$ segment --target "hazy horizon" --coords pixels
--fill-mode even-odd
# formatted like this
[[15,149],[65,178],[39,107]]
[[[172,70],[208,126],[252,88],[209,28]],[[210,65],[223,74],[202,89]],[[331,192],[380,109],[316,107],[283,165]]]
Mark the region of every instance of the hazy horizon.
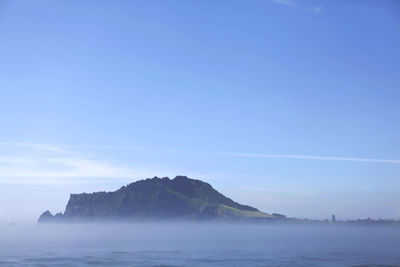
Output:
[[286,266],[354,266],[362,264],[366,266],[395,266],[400,260],[397,247],[400,231],[399,227],[375,227],[303,226],[208,224],[147,224],[134,223],[132,224],[105,224],[33,225],[22,227],[18,225],[0,228],[0,264],[8,266],[24,266],[28,265],[57,266],[164,266]]
[[48,209],[53,213],[63,212],[71,193],[113,191],[129,183],[145,178],[183,175],[209,183],[221,193],[237,202],[255,207],[267,213],[279,213],[298,218],[327,219],[334,213],[338,219],[377,218],[400,218],[400,4],[396,1],[257,0],[253,1],[84,1],[3,1],[0,5],[0,223],[36,222],[41,213]]

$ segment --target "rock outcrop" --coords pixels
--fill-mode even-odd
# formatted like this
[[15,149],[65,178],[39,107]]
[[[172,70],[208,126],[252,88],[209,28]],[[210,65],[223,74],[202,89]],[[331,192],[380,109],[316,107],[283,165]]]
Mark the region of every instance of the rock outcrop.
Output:
[[242,205],[226,197],[214,189],[210,184],[183,176],[178,176],[173,179],[155,177],[151,179],[141,180],[122,187],[118,190],[113,192],[103,192],[75,194],[71,194],[69,201],[63,214],[59,213],[53,216],[49,211],[44,212],[39,218],[39,222],[65,222],[88,221],[141,220],[240,220],[256,220],[279,219],[275,216],[261,212],[257,209],[246,205]]

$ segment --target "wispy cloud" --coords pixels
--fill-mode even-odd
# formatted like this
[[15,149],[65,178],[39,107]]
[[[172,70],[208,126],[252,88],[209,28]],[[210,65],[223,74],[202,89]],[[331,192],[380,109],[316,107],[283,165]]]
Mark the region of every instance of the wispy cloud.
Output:
[[242,157],[249,158],[291,159],[312,160],[335,161],[362,162],[379,163],[383,163],[400,164],[400,159],[387,159],[373,158],[351,157],[326,156],[310,155],[288,154],[274,154],[252,153],[219,152],[196,151],[180,150],[168,150],[148,148],[144,147],[128,146],[88,146],[87,148],[99,149],[122,150],[131,150],[144,151],[158,153],[175,153],[194,154],[198,154],[220,156]]
[[147,177],[150,173],[139,168],[129,167],[123,167],[104,161],[93,159],[88,159],[79,157],[57,158],[16,157],[10,158],[0,158],[0,183],[12,183],[35,184],[63,184],[67,183],[82,182],[84,178],[86,182],[95,181],[99,179],[110,179],[110,183],[114,179],[135,179]]
[[248,153],[215,153],[221,155],[237,157],[257,158],[292,159],[313,160],[336,161],[360,162],[383,163],[400,164],[400,160],[394,159],[384,159],[370,158],[348,157],[323,156],[304,155],[286,154],[268,154]]
[[321,6],[307,7],[303,5],[299,4],[299,1],[289,0],[273,0],[272,2],[276,4],[284,5],[291,8],[295,8],[302,11],[309,12],[314,14],[318,14],[321,13],[322,9],[322,7]]
[[69,145],[65,147],[71,148],[84,149],[85,149],[112,150],[124,150],[143,151],[153,151],[153,149],[145,147],[135,146],[106,146],[108,145],[100,146],[79,146]]
[[115,146],[111,145],[93,146],[77,146],[73,145],[59,146],[45,144],[25,143],[8,143],[0,142],[0,145],[6,145],[21,146],[29,148],[52,151],[55,152],[67,152],[71,149],[78,149],[123,150],[143,151],[157,153],[170,153],[193,154],[198,154],[220,156],[242,157],[247,158],[252,158],[291,159],[312,160],[335,161],[361,162],[382,163],[400,164],[400,159],[390,159],[374,158],[354,157],[328,156],[314,155],[292,154],[278,154],[256,153],[227,152],[214,152],[206,151],[184,150],[180,150],[160,149],[137,146]]
[[[92,150],[96,149],[144,151],[154,153],[178,153],[186,155],[191,154],[224,157],[256,158],[267,159],[313,160],[369,163],[384,164],[400,164],[400,159],[394,159],[371,158],[355,157],[319,156],[312,155],[282,154],[242,153],[173,150],[152,149],[143,147],[127,146],[89,146],[85,147],[73,146],[59,146],[44,144],[26,143],[22,142],[10,143],[0,142],[0,145],[25,148],[31,150],[38,150],[39,154],[32,153],[22,154],[6,153],[0,156],[0,183],[46,184],[63,184],[84,181],[97,181],[100,179],[111,181],[117,181],[137,179],[153,176],[160,173],[170,175],[178,174],[154,169],[141,166],[123,166],[108,161],[86,156],[76,152],[78,150]],[[74,152],[72,148],[77,148]]]
[[[0,142],[0,146],[6,146],[12,149],[3,151],[0,157],[0,183],[17,184],[66,184],[87,181],[97,181],[106,179],[110,182],[117,180],[129,180],[150,177],[155,170],[147,171],[142,167],[124,166],[78,153],[69,147],[68,150],[63,147],[45,144],[26,143],[14,142],[15,143]],[[23,148],[17,151],[13,148]],[[30,153],[25,153],[28,149]]]
[[0,146],[9,146],[26,148],[38,150],[48,151],[60,153],[67,153],[68,151],[55,146],[50,145],[46,144],[30,143],[15,143],[11,142],[11,143],[4,142],[0,142]]

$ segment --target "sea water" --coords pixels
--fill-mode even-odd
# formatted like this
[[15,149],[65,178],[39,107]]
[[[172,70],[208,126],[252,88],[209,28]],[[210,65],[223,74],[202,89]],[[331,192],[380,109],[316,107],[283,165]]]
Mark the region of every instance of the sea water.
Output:
[[0,226],[0,266],[400,266],[400,227],[313,225],[263,225],[192,223],[136,223],[128,224],[116,223],[114,224],[92,224],[4,225]]

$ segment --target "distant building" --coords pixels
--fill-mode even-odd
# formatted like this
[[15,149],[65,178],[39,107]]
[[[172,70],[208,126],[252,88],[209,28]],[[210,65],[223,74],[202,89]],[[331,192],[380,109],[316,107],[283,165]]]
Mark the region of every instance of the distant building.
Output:
[[331,223],[332,221],[332,223],[336,223],[336,219],[335,215],[332,215]]

